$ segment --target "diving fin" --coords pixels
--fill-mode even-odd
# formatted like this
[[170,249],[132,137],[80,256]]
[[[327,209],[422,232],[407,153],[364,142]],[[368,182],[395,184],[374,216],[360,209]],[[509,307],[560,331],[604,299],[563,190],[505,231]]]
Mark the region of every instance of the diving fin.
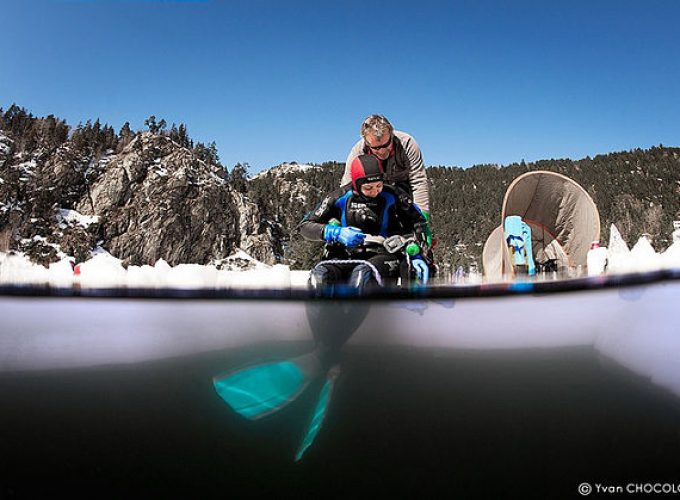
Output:
[[213,377],[213,386],[220,397],[237,413],[251,420],[257,420],[283,408],[295,400],[314,379],[322,374],[322,366],[318,353],[315,351],[296,358],[286,360],[263,363]]
[[313,411],[311,418],[300,446],[295,457],[296,462],[300,461],[306,451],[313,443],[325,419],[337,380],[340,373],[340,367],[337,365],[330,369],[326,377],[325,382],[320,392],[319,397]]

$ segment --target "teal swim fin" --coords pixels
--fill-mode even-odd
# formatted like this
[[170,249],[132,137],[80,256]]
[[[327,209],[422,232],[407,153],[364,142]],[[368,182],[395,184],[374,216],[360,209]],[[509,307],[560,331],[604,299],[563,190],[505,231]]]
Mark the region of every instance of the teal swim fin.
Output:
[[339,364],[330,369],[326,377],[326,380],[322,388],[317,402],[314,408],[311,419],[307,427],[304,437],[295,457],[295,462],[300,461],[306,451],[313,443],[325,419],[331,400],[337,379],[340,373]]
[[293,359],[263,363],[218,376],[213,378],[213,386],[218,394],[235,412],[251,420],[257,420],[283,408],[295,400],[313,380],[321,374],[321,363],[316,351]]

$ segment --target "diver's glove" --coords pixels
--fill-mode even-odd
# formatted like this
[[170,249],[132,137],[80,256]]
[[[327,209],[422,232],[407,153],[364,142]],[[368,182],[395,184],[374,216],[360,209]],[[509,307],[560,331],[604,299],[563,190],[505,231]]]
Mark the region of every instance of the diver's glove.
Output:
[[415,271],[419,282],[423,284],[427,284],[429,277],[429,267],[425,261],[419,254],[411,258],[411,265]]
[[364,233],[357,228],[351,226],[345,227],[341,227],[329,224],[324,226],[323,239],[327,242],[338,242],[348,247],[353,247],[362,244],[366,236]]

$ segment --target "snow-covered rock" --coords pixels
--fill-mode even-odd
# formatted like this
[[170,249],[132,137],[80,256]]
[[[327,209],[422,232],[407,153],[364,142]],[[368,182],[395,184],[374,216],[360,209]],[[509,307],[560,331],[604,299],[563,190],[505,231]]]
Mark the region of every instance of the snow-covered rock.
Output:
[[0,168],[8,158],[11,152],[11,145],[13,141],[8,137],[2,133],[2,130],[0,130]]
[[[45,265],[59,261],[67,254],[79,262],[88,260],[97,246],[101,246],[121,260],[123,265],[150,265],[162,258],[173,266],[190,263],[203,265],[229,257],[241,247],[262,262],[273,264],[280,253],[272,241],[273,235],[262,224],[258,206],[248,201],[246,195],[233,189],[226,181],[223,167],[203,162],[192,150],[182,147],[165,136],[148,133],[137,134],[119,153],[109,150],[96,155],[74,147],[69,140],[54,151],[12,156],[3,167],[0,177],[0,215],[3,222],[0,248],[26,254],[32,261]],[[3,152],[10,151],[9,138],[0,135],[0,160],[7,159]]]
[[292,163],[285,162],[277,166],[262,171],[250,178],[252,179],[256,179],[264,177],[282,177],[287,174],[291,174],[305,172],[312,169],[321,168],[315,165]]
[[74,210],[66,209],[59,209],[57,216],[57,220],[60,226],[66,227],[67,224],[77,224],[82,226],[86,228],[91,225],[99,222],[99,216],[85,216]]

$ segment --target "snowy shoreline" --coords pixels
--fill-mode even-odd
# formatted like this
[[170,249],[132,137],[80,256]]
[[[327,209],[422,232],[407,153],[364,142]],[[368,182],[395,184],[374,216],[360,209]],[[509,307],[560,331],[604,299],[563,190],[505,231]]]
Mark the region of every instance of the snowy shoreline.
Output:
[[[60,288],[135,288],[158,289],[208,289],[216,290],[239,289],[306,289],[309,275],[309,270],[293,271],[287,265],[278,264],[271,266],[258,261],[241,250],[216,265],[182,264],[171,266],[162,259],[151,265],[123,267],[122,261],[102,249],[98,249],[89,260],[76,264],[74,257],[63,256],[61,260],[46,267],[32,262],[24,254],[0,252],[0,285],[44,285]],[[662,253],[656,253],[647,238],[641,237],[630,250],[614,226],[607,253],[607,275],[650,272],[667,269],[680,269],[680,241],[676,241]],[[439,283],[465,285],[482,283],[483,279],[479,274],[470,273],[450,283]]]
[[[169,289],[243,289],[269,287],[278,289],[301,288],[306,287],[309,271],[291,271],[289,267],[284,265],[269,266],[253,259],[241,250],[228,259],[226,268],[219,269],[214,265],[182,264],[173,267],[162,259],[151,265],[123,267],[121,260],[102,250],[83,263],[75,264],[73,259],[66,257],[48,267],[33,263],[24,255],[18,253],[12,254],[0,253],[0,284],[9,285],[44,285],[61,288],[79,287],[84,288],[136,288]],[[234,262],[232,266],[227,265],[229,261]]]

